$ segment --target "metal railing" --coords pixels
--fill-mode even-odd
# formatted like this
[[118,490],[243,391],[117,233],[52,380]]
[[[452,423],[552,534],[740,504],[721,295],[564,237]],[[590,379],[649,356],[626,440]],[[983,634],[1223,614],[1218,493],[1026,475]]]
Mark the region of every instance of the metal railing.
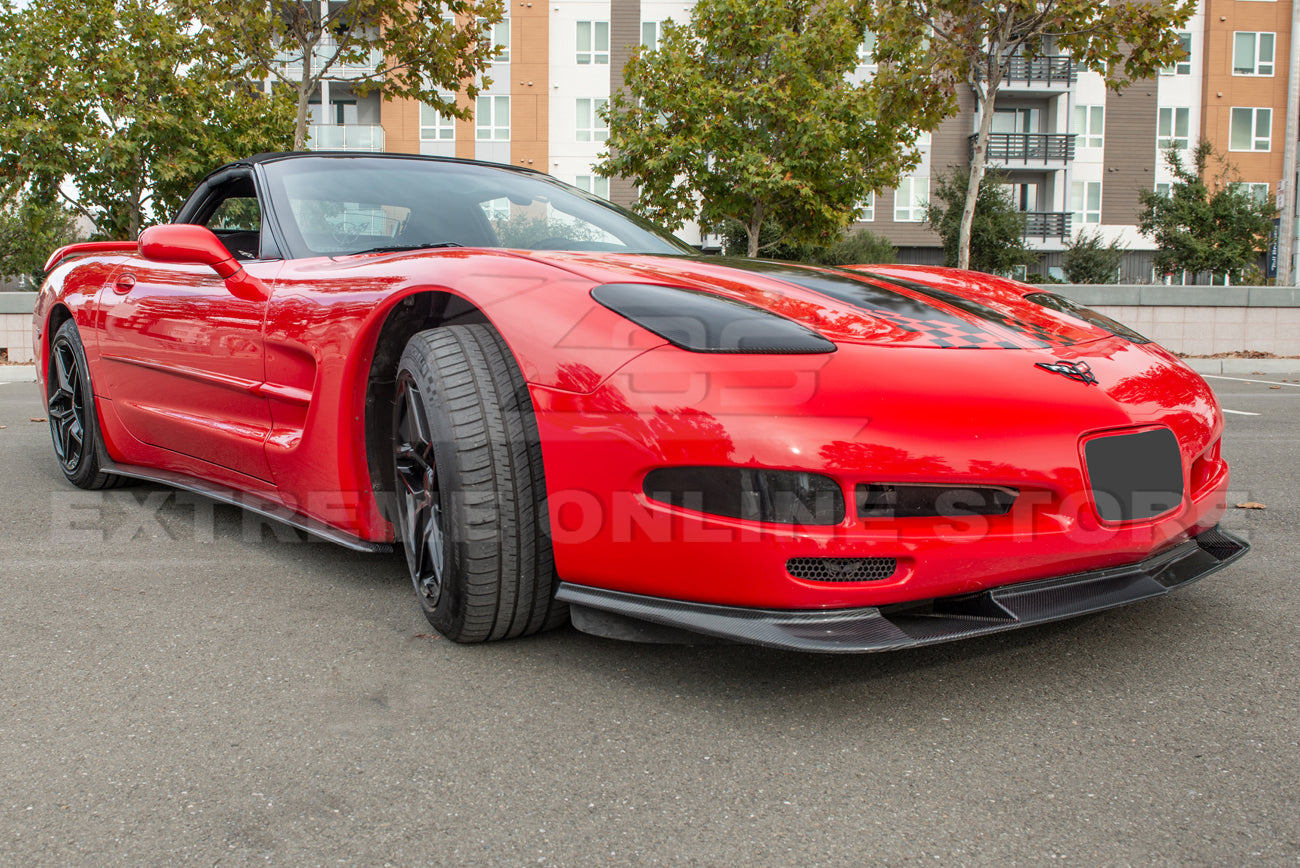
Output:
[[1023,212],[1025,224],[1024,236],[1035,238],[1068,238],[1070,231],[1072,214],[1068,212]]
[[1029,58],[1014,55],[1010,60],[1006,78],[1011,81],[1069,85],[1077,80],[1077,69],[1072,59],[1066,56],[1045,56]]
[[[1019,162],[1023,164],[1073,160],[1076,134],[998,133],[991,133],[986,158],[990,162],[1005,163]],[[978,135],[972,135],[969,140],[972,156]]]
[[[382,51],[372,49],[367,52],[364,60],[358,63],[348,63],[336,62],[330,69],[329,78],[336,80],[345,80],[374,74],[383,59]],[[291,49],[277,53],[275,62],[284,68],[285,74],[292,77],[301,73],[303,62],[303,53],[299,50]],[[325,62],[334,56],[337,50],[337,43],[332,39],[325,39],[312,51],[312,70],[319,70]]]
[[312,124],[308,128],[308,148],[312,150],[333,150],[371,152],[382,152],[384,148],[384,129],[381,125],[358,124],[342,124],[338,125]]

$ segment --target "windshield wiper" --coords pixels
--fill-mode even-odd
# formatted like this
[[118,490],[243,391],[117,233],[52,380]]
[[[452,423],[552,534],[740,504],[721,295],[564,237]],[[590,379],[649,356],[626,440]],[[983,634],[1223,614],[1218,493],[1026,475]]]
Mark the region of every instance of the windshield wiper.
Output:
[[443,248],[464,247],[465,245],[451,241],[429,243],[398,245],[389,245],[379,246],[347,254],[348,255],[358,255],[382,252],[396,252]]

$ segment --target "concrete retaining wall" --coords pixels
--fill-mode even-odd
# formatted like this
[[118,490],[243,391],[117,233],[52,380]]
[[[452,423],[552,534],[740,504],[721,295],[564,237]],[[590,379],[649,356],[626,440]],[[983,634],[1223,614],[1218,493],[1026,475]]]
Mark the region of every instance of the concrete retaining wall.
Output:
[[1044,287],[1073,299],[1121,322],[1173,351],[1194,355],[1207,355],[1244,350],[1268,352],[1281,356],[1300,356],[1300,289],[1293,287],[1137,286],[1070,285]]
[[[1207,355],[1244,350],[1268,352],[1281,356],[1300,356],[1300,287],[1149,286],[1057,285],[1043,288],[1069,297],[1127,325],[1173,351],[1195,355]],[[32,310],[37,294],[26,292],[0,292],[0,348],[6,348],[11,362],[32,361]]]
[[33,360],[33,336],[32,313],[37,296],[36,292],[0,292],[0,348],[7,349],[9,362],[29,362]]

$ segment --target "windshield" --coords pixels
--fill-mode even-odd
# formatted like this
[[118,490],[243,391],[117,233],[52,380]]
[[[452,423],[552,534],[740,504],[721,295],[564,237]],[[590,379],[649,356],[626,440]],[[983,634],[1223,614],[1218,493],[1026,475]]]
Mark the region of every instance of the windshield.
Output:
[[376,250],[458,246],[514,248],[528,250],[574,250],[687,255],[696,252],[663,230],[606,201],[546,176],[483,165],[415,159],[322,156],[281,160],[264,164],[268,196],[294,258],[346,255]]

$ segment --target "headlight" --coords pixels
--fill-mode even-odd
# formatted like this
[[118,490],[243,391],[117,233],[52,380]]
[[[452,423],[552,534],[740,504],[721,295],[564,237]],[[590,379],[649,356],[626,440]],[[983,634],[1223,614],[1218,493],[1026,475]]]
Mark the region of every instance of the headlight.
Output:
[[831,341],[796,322],[746,303],[695,290],[646,284],[605,284],[592,289],[591,296],[600,304],[682,349],[704,353],[765,354],[813,354],[834,352],[836,348]]

